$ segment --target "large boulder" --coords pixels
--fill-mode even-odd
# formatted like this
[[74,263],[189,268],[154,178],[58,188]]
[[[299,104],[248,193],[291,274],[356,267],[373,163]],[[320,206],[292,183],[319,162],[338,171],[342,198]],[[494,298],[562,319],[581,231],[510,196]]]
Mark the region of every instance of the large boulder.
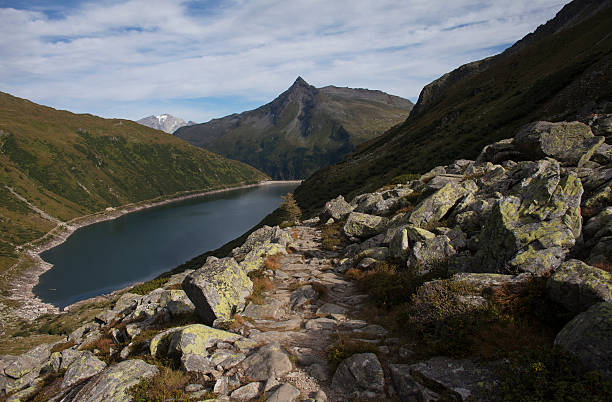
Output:
[[355,212],[370,214],[374,212],[377,208],[376,206],[380,203],[384,201],[382,194],[378,193],[367,193],[356,196],[351,202],[349,206],[353,207]]
[[351,212],[343,228],[345,234],[350,237],[366,238],[371,237],[380,233],[384,230],[388,221],[387,218],[355,212]]
[[409,223],[418,226],[422,226],[428,223],[440,221],[454,205],[463,197],[470,193],[477,191],[479,189],[473,181],[468,180],[457,184],[455,183],[448,183],[430,196],[419,203],[414,209],[408,219]]
[[243,366],[245,371],[245,375],[250,378],[257,381],[264,381],[271,377],[281,377],[292,370],[292,364],[287,355],[278,344],[270,344],[262,347],[246,358],[243,362]]
[[93,376],[97,374],[106,368],[106,363],[97,358],[91,351],[83,351],[69,366],[64,376],[62,383],[62,388],[66,388],[72,386],[80,381]]
[[4,374],[9,377],[14,379],[18,379],[28,374],[28,373],[38,371],[42,365],[51,355],[50,350],[52,346],[47,344],[42,344],[19,356],[12,360],[4,369]]
[[535,160],[547,157],[551,157],[567,165],[576,166],[581,166],[588,161],[595,151],[604,141],[606,137],[595,137],[591,131],[590,127],[580,122],[563,122],[555,123],[540,121],[525,125],[515,136],[513,143],[525,158]]
[[529,272],[539,275],[549,272],[559,265],[580,234],[581,228],[580,202],[583,189],[579,178],[573,174],[561,176],[558,162],[550,159],[534,162],[523,162],[516,167],[513,174],[516,183],[510,190],[511,195],[503,196],[496,201],[480,234],[480,246],[476,256],[474,269],[480,272]]
[[344,200],[344,196],[340,195],[338,197],[326,203],[320,215],[321,222],[325,222],[331,218],[336,221],[344,219],[356,208]]
[[250,234],[242,245],[232,250],[232,255],[238,263],[240,262],[255,248],[265,244],[277,244],[283,247],[292,242],[290,234],[276,226],[272,227],[268,226],[264,226]]
[[297,401],[300,395],[300,391],[296,388],[290,384],[286,383],[276,389],[266,400],[266,402],[292,402]]
[[371,398],[384,396],[384,387],[385,381],[383,369],[376,355],[372,353],[363,353],[354,355],[341,362],[333,376],[331,387],[335,391],[348,397],[357,398]]
[[419,241],[414,244],[409,260],[410,265],[427,270],[448,261],[450,257],[456,254],[456,251],[451,244],[451,239],[444,235],[439,235],[429,240]]
[[181,362],[181,366],[185,371],[209,373],[214,366],[207,351],[207,349],[213,346],[218,342],[233,342],[241,337],[236,334],[220,330],[199,324],[193,324],[181,328],[181,330],[168,334],[172,336],[168,347],[168,355],[172,356]]
[[286,254],[286,246],[280,244],[267,242],[258,246],[254,246],[252,249],[244,258],[240,263],[240,267],[247,273],[258,270],[264,267],[265,263],[265,258],[270,255],[281,254]]
[[474,400],[496,400],[492,396],[492,391],[496,389],[497,381],[493,365],[480,364],[469,360],[457,360],[444,357],[436,357],[429,360],[410,365],[404,364],[391,364],[389,368],[395,389],[402,401],[417,400],[451,400],[455,401]]
[[509,160],[516,160],[520,159],[520,152],[513,146],[513,139],[505,139],[495,143],[485,146],[479,155],[476,159],[477,164],[486,162],[499,163]]
[[228,321],[234,312],[243,310],[245,303],[245,299],[252,291],[253,285],[246,273],[236,262],[233,258],[215,259],[209,258],[204,266],[186,277],[181,286],[194,305],[197,312],[205,324],[211,325],[218,317]]
[[572,320],[560,331],[555,340],[555,344],[560,346],[580,359],[587,370],[600,370],[606,379],[612,378],[612,303],[608,302],[602,302],[592,306],[586,311],[578,315]]
[[137,359],[127,360],[111,366],[92,379],[76,393],[68,396],[65,401],[93,402],[102,401],[123,401],[130,400],[129,389],[143,380],[154,376],[158,374],[159,370],[156,366],[148,364],[141,360]]
[[547,284],[549,293],[551,298],[563,305],[569,310],[578,313],[584,311],[594,304],[601,302],[612,302],[612,275],[608,272],[595,267],[590,266],[578,260],[569,260],[560,265],[556,272],[550,277]]

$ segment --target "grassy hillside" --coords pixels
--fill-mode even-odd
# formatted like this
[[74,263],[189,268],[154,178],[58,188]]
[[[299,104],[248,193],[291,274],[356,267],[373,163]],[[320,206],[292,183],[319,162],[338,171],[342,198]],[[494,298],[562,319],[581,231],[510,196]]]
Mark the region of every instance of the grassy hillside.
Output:
[[266,179],[266,175],[249,166],[192,146],[175,137],[126,120],[106,119],[84,114],[79,115],[42,106],[4,93],[0,94],[0,267],[7,267],[15,261],[15,247],[38,238],[56,226],[59,221],[65,221],[112,207],[187,191],[202,190],[256,182]]
[[304,178],[320,168],[338,162],[358,145],[379,135],[392,126],[401,122],[407,117],[413,105],[410,101],[378,91],[333,87],[315,88],[299,77],[292,86],[272,102],[254,110],[177,130],[175,135],[195,145],[200,146],[230,158],[242,161],[256,167],[275,178],[284,179]]
[[[558,20],[549,22],[558,29],[535,35],[506,52],[478,63],[471,63],[443,77],[425,88],[410,117],[402,124],[391,129],[383,135],[359,147],[355,153],[336,165],[316,172],[295,191],[296,199],[305,210],[312,211],[340,193],[351,199],[356,194],[372,190],[391,181],[393,177],[406,173],[425,171],[461,158],[474,158],[485,145],[504,138],[512,137],[520,126],[533,120],[573,120],[594,112],[611,112],[612,92],[612,36],[609,31],[612,24],[612,7],[606,7],[587,19],[560,30]],[[572,2],[574,9],[590,7],[592,1]],[[561,12],[566,21],[567,13]]]

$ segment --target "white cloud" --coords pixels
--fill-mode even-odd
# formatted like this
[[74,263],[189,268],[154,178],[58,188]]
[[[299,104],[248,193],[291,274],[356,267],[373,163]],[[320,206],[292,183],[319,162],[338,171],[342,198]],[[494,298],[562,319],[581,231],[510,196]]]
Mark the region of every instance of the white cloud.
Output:
[[424,84],[461,64],[490,55],[493,48],[514,42],[553,16],[564,5],[558,0],[522,0],[508,1],[461,0],[447,1],[411,0],[347,1],[291,0],[225,1],[206,12],[194,12],[190,2],[151,0],[83,2],[59,18],[50,18],[41,11],[0,8],[0,90],[47,104],[101,115],[136,119],[142,117],[142,105],[162,103],[171,110],[163,110],[188,119],[203,121],[231,111],[231,103],[201,111],[171,99],[198,98],[238,99],[256,105],[269,101],[300,75],[315,86],[334,85],[372,88],[415,99]]

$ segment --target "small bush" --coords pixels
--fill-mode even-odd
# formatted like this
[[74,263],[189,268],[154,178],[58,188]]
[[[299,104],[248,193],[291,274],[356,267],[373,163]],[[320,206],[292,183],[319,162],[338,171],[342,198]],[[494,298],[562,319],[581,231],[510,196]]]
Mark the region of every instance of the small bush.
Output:
[[334,373],[341,362],[353,355],[364,353],[377,353],[378,351],[376,345],[371,343],[348,338],[347,336],[338,334],[337,337],[337,341],[327,349],[327,360],[331,367],[332,373]]
[[407,173],[405,174],[399,175],[395,177],[391,180],[391,184],[405,184],[413,180],[418,180],[421,176],[421,174],[415,173]]
[[164,285],[171,278],[169,276],[157,278],[152,280],[135,286],[128,291],[139,295],[145,295],[158,288]]
[[277,270],[281,268],[280,261],[281,255],[279,254],[274,254],[276,255],[271,255],[266,257],[264,260],[264,265],[266,269],[275,270]]
[[283,222],[296,222],[300,220],[302,216],[302,212],[295,199],[292,193],[289,193],[285,196],[281,196],[282,202],[278,209],[279,213],[279,219]]
[[217,397],[212,392],[197,398],[190,398],[188,394],[184,392],[183,388],[194,380],[191,375],[179,370],[175,370],[165,367],[160,367],[160,373],[153,377],[142,381],[138,384],[129,389],[129,393],[134,401],[157,401],[161,402],[169,400],[191,401],[211,399]]
[[598,401],[608,400],[612,394],[612,381],[603,379],[599,372],[586,372],[579,360],[558,349],[550,347],[541,347],[512,354],[509,363],[502,368],[500,373],[501,383],[499,387],[501,399],[507,401],[519,400],[524,401],[581,401],[585,400]]
[[342,230],[342,222],[336,222],[329,225],[324,225],[322,232],[322,246],[324,249],[332,251],[348,242]]
[[248,274],[251,279],[253,283],[253,289],[251,295],[246,299],[255,304],[263,304],[265,301],[265,293],[274,289],[273,283],[263,274],[263,270],[258,270],[252,272]]

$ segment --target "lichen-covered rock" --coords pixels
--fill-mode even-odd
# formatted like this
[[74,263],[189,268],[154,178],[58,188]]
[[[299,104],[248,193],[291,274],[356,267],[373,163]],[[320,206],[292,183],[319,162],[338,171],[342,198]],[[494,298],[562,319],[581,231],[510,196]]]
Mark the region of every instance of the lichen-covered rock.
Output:
[[159,358],[168,354],[168,350],[172,336],[183,329],[185,327],[174,327],[156,334],[151,340],[149,346],[150,353],[153,358]]
[[161,296],[159,302],[161,307],[165,307],[169,313],[173,316],[177,316],[189,314],[195,312],[195,307],[191,301],[183,290],[171,289],[173,290],[165,290]]
[[589,308],[590,306],[599,302],[608,302],[612,301],[612,275],[608,272],[595,267],[590,266],[578,260],[570,260],[561,264],[554,274],[549,279],[547,285],[550,297],[554,300],[565,306],[568,310],[579,313]]
[[336,221],[344,219],[356,208],[347,202],[346,202],[343,196],[339,195],[338,197],[326,203],[320,216],[321,221],[325,222],[330,218]]
[[409,251],[409,241],[408,234],[406,228],[399,228],[399,230],[395,231],[395,235],[391,239],[389,246],[389,252],[390,256],[396,259],[405,260],[407,259]]
[[612,207],[607,207],[591,218],[587,222],[584,226],[583,229],[584,236],[590,238],[600,238],[603,236],[612,235]]
[[415,400],[455,400],[459,401],[470,400],[495,400],[492,393],[495,389],[497,382],[494,369],[492,365],[479,364],[469,360],[457,360],[444,357],[437,357],[411,365],[403,364],[393,364],[389,367],[394,386],[399,396],[402,401]]
[[[375,212],[377,204],[384,201],[382,194],[378,193],[367,193],[356,196],[351,202],[350,205],[355,212],[370,214]],[[347,213],[344,217],[348,216]]]
[[4,368],[4,374],[9,377],[14,379],[18,379],[29,373],[37,370],[50,356],[50,350],[52,346],[47,344],[42,344],[21,355],[16,357],[13,361]]
[[286,254],[286,246],[280,244],[274,243],[264,243],[258,246],[253,246],[252,250],[248,253],[240,263],[240,267],[247,273],[258,270],[264,267],[264,262],[266,257],[270,255],[281,254]]
[[600,238],[593,248],[587,261],[591,264],[595,264],[603,266],[610,266],[612,263],[612,235],[610,236],[605,236]]
[[109,367],[92,379],[74,395],[72,395],[66,400],[71,401],[87,402],[110,401],[122,402],[130,399],[129,392],[129,388],[137,384],[142,380],[153,377],[159,373],[159,369],[152,365],[148,364],[141,360],[135,359],[124,361]]
[[410,225],[406,226],[407,235],[410,240],[414,242],[422,242],[432,240],[435,238],[435,234],[431,233],[431,232],[421,228]]
[[279,319],[283,313],[283,304],[276,300],[268,298],[264,304],[259,304],[249,303],[245,309],[241,314],[244,317],[260,320],[271,320],[269,319],[275,320]]
[[592,193],[587,195],[582,204],[585,208],[596,209],[603,208],[612,204],[612,180],[605,185],[601,187]]
[[341,362],[333,376],[331,387],[337,392],[348,397],[358,398],[372,396],[367,393],[373,393],[375,397],[383,395],[385,381],[383,369],[376,355],[372,353],[362,353],[353,355]]
[[180,360],[181,366],[185,371],[202,372],[209,372],[214,367],[210,361],[207,349],[213,346],[219,341],[232,342],[240,338],[239,335],[199,324],[193,324],[181,328],[178,332],[173,333],[168,349],[168,354]]
[[535,160],[547,157],[551,157],[563,163],[573,166],[581,166],[588,161],[595,151],[604,141],[606,137],[595,137],[588,126],[579,122],[565,122],[553,123],[541,121],[527,124],[515,135],[513,143],[517,150],[528,159]]
[[489,162],[498,163],[512,159],[516,160],[520,159],[520,152],[514,147],[512,138],[508,139],[505,139],[495,143],[485,146],[479,155],[476,159],[477,163]]
[[80,381],[93,376],[97,374],[106,368],[106,363],[97,358],[94,354],[89,351],[83,351],[69,366],[64,376],[61,387],[66,388],[72,386]]
[[477,186],[473,181],[469,180],[458,184],[453,183],[449,183],[445,185],[440,189],[419,203],[411,213],[408,222],[416,226],[422,226],[427,223],[438,221],[443,218],[450,209],[463,197],[472,192],[477,191]]
[[612,378],[612,303],[608,302],[602,302],[592,306],[586,311],[579,314],[573,319],[560,331],[555,340],[555,344],[560,346],[579,358],[587,370],[600,370],[606,379]]
[[136,294],[127,292],[120,296],[120,297],[116,302],[113,308],[117,313],[125,313],[134,309],[140,300],[141,296]]
[[292,368],[292,364],[287,355],[278,344],[270,344],[262,347],[246,358],[242,364],[245,371],[245,375],[254,380],[259,381],[264,381],[271,377],[280,377],[288,373]]
[[202,318],[204,323],[211,325],[218,318],[229,320],[234,312],[243,310],[245,303],[245,298],[251,294],[253,285],[246,273],[236,262],[233,258],[226,258],[215,260],[208,260],[204,266],[186,277],[182,284],[183,289],[195,307],[197,313]]
[[494,272],[515,271],[541,274],[551,271],[559,265],[580,234],[581,228],[580,201],[583,190],[579,179],[573,173],[561,178],[558,163],[552,159],[534,162],[523,162],[517,166],[515,176],[522,177],[510,192],[517,195],[504,196],[496,201],[480,235],[481,241],[476,257],[474,270],[480,272]]
[[232,250],[232,255],[237,262],[241,262],[255,247],[259,247],[265,244],[277,244],[283,247],[291,243],[292,240],[290,234],[277,226],[273,227],[267,226],[263,226],[262,228],[258,229],[249,235],[243,244],[239,247]]
[[374,248],[369,248],[362,251],[357,255],[358,259],[368,258],[372,258],[376,260],[386,260],[389,255],[389,249],[386,247],[372,247]]
[[452,247],[450,238],[444,235],[436,236],[432,239],[421,242],[416,242],[413,247],[409,260],[409,264],[416,267],[420,267],[426,271],[430,268],[434,267],[439,264],[447,261],[452,256],[456,254],[456,250]]
[[380,233],[384,230],[388,220],[386,218],[373,215],[370,215],[357,212],[351,212],[343,228],[345,234],[350,237],[355,237],[362,238],[371,237]]

